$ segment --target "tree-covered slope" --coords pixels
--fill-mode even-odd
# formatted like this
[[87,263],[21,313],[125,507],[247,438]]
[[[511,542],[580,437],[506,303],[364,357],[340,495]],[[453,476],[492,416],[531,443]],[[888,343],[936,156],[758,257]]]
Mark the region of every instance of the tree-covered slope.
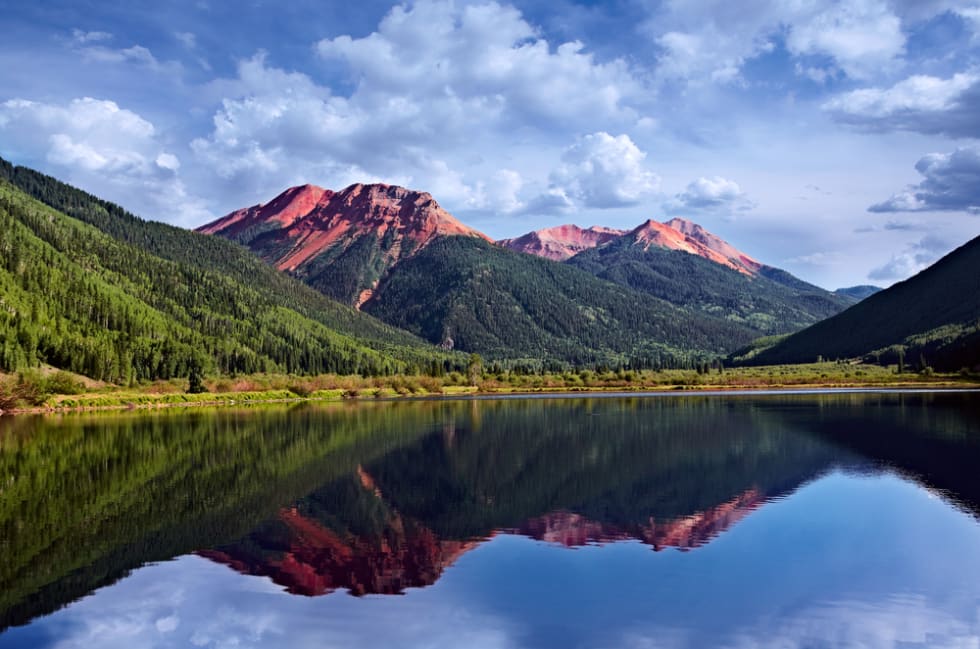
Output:
[[26,167],[12,165],[0,158],[0,177],[31,196],[64,214],[91,225],[121,243],[136,247],[156,257],[173,262],[191,272],[217,273],[224,276],[228,281],[248,287],[265,301],[294,311],[340,333],[356,337],[374,348],[414,362],[420,357],[426,357],[432,352],[417,338],[325,297],[317,291],[264,263],[242,246],[218,237],[206,236],[164,223],[143,220],[119,206]]
[[502,358],[542,358],[582,364],[652,357],[666,358],[720,352],[748,341],[754,333],[743,325],[678,307],[645,294],[598,279],[581,269],[499,247],[472,237],[442,237],[408,259],[399,262],[363,308],[382,319],[437,343],[452,338],[456,348]]
[[869,297],[845,311],[795,334],[752,357],[751,362],[759,364],[810,362],[821,356],[827,359],[860,357],[901,344],[910,363],[919,364],[923,361],[938,369],[955,369],[980,365],[980,236],[965,244],[917,275]]
[[649,294],[677,305],[691,308],[738,323],[763,335],[779,334],[795,331],[835,314],[854,302],[850,299],[836,295],[800,280],[780,270],[763,266],[756,275],[748,275],[688,252],[653,246],[646,248],[629,235],[619,238],[604,246],[580,252],[565,263],[590,272],[600,278]]
[[[117,382],[185,376],[194,368],[230,373],[258,371],[368,373],[404,371],[407,363],[423,363],[440,353],[407,334],[397,332],[361,313],[347,315],[350,331],[363,323],[367,336],[360,338],[339,333],[330,325],[344,321],[328,317],[349,310],[284,277],[282,296],[263,278],[268,269],[257,260],[247,262],[244,249],[237,255],[243,279],[251,265],[256,271],[249,283],[219,269],[236,265],[236,255],[215,255],[214,269],[207,269],[206,245],[198,245],[196,262],[167,260],[147,249],[172,245],[175,260],[194,251],[179,251],[182,232],[186,241],[218,242],[212,239],[175,229],[171,239],[162,228],[146,228],[147,247],[129,245],[41,203],[0,179],[0,369],[9,371],[46,363],[98,379]],[[107,227],[118,226],[130,238],[139,238],[141,220],[113,217],[82,193],[51,180],[45,187],[61,192],[65,204],[88,214],[101,214]],[[393,331],[394,344],[382,340],[386,331]],[[217,251],[231,244],[219,242]]]

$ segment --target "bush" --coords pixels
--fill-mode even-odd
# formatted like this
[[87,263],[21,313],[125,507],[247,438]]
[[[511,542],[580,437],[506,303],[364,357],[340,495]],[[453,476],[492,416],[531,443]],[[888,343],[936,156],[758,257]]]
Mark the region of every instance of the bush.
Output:
[[301,384],[290,384],[287,389],[292,393],[301,398],[307,398],[314,392],[309,386]]
[[44,382],[47,390],[50,394],[67,395],[75,395],[83,393],[86,390],[84,384],[69,372],[59,371],[46,378]]
[[9,377],[0,384],[0,410],[7,410],[23,406],[38,406],[43,404],[50,395],[45,380],[39,373],[33,371],[20,373],[16,378]]

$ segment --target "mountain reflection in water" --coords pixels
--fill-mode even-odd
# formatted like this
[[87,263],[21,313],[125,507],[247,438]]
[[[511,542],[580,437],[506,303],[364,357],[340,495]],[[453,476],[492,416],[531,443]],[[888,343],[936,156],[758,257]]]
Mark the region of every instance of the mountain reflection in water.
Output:
[[980,500],[977,471],[980,412],[975,395],[911,394],[822,395],[824,396],[603,398],[391,403],[9,419],[0,422],[0,474],[6,482],[0,497],[0,629],[29,622],[122,577],[143,564],[194,553],[246,574],[267,576],[290,593],[313,596],[344,589],[352,594],[396,593],[433,584],[458,558],[494,535],[515,534],[571,548],[633,539],[656,550],[700,548],[773,499],[781,498],[830,471],[862,473],[896,469],[977,516]]

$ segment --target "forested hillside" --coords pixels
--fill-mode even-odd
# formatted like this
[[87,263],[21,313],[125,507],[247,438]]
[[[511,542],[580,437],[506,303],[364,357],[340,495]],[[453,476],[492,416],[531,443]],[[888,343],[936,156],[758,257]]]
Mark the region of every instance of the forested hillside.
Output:
[[644,248],[627,234],[603,246],[584,251],[572,257],[565,263],[585,270],[601,278],[654,296],[664,300],[738,323],[763,335],[772,335],[796,331],[839,312],[854,302],[851,298],[839,296],[802,281],[778,269],[762,266],[757,275],[748,275],[696,255],[655,246]]
[[456,347],[494,357],[547,359],[578,364],[627,362],[634,367],[656,367],[690,363],[693,358],[716,354],[748,342],[755,334],[751,329],[730,321],[678,307],[645,294],[601,280],[578,268],[509,250],[472,237],[442,237],[409,259],[402,260],[363,307],[373,315],[437,343],[451,339]]
[[444,359],[446,355],[411,336],[333,302],[271,268],[229,242],[137,219],[118,208],[35,172],[2,163],[0,174],[92,224],[83,223],[36,201],[8,182],[0,181],[0,369],[9,371],[46,363],[98,379],[116,382],[185,376],[194,369],[228,374],[273,371],[300,373],[392,373]]
[[928,366],[938,369],[953,370],[980,365],[980,236],[965,244],[915,276],[869,297],[838,315],[803,330],[752,356],[747,362],[759,364],[811,362],[820,357],[827,359],[866,357],[870,360],[896,363],[901,353],[903,365],[920,369]]
[[80,221],[87,223],[120,242],[137,247],[153,255],[199,271],[219,273],[254,290],[268,300],[298,312],[337,331],[370,341],[373,348],[386,350],[403,357],[414,359],[415,353],[404,348],[418,348],[421,343],[418,339],[366,315],[327,299],[315,290],[264,263],[240,245],[215,237],[205,236],[168,224],[140,219],[119,206],[26,167],[12,165],[0,158],[0,176],[36,199]]

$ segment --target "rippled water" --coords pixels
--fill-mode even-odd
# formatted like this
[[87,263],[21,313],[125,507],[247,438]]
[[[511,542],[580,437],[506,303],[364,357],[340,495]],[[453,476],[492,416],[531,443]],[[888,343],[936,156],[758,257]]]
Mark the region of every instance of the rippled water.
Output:
[[866,394],[634,397],[404,402],[1,419],[0,432],[0,647],[944,647],[978,646],[980,634],[980,394]]

